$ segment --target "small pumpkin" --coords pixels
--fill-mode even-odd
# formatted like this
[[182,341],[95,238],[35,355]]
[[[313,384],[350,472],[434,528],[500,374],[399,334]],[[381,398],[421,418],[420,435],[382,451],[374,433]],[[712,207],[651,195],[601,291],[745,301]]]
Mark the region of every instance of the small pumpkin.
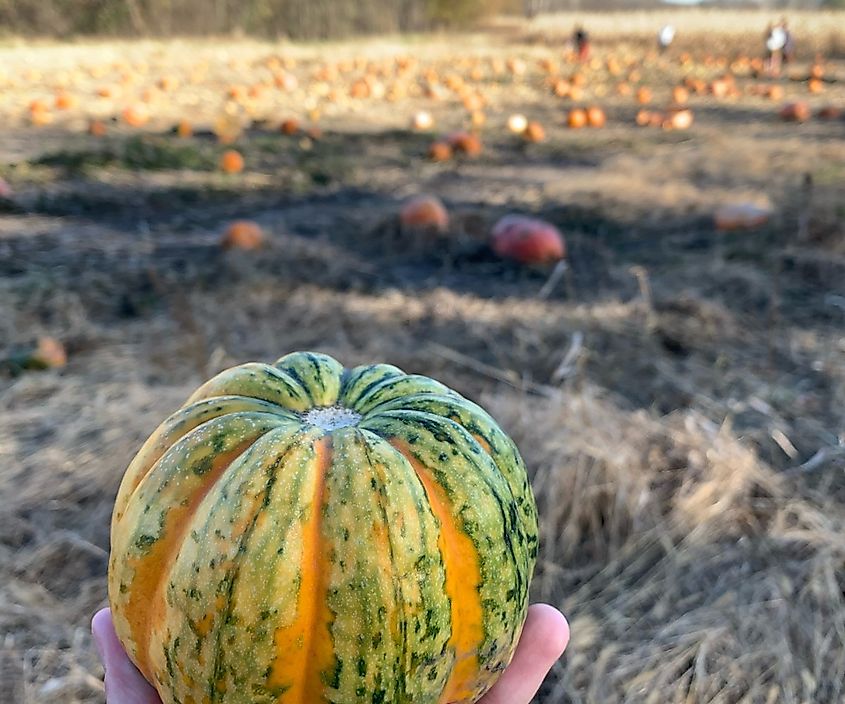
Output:
[[604,127],[606,123],[606,114],[602,108],[594,105],[595,106],[589,106],[586,111],[587,123],[590,127],[599,128]]
[[181,138],[185,139],[189,138],[193,136],[193,127],[190,121],[186,119],[181,119],[178,123],[176,127],[176,134]]
[[575,108],[570,110],[567,116],[567,126],[574,129],[581,128],[587,124],[587,112],[581,108]]
[[124,121],[131,127],[141,127],[147,124],[150,118],[150,110],[142,103],[138,103],[126,107],[123,111],[122,116]]
[[290,136],[295,135],[299,132],[300,128],[299,121],[294,118],[288,118],[283,120],[280,126],[280,130],[282,134]]
[[779,113],[781,120],[795,122],[803,122],[809,119],[811,115],[810,107],[806,102],[802,101],[788,103],[782,107]]
[[470,132],[459,131],[451,133],[447,136],[446,141],[452,147],[453,152],[463,154],[471,157],[479,155],[482,150],[482,145],[478,136]]
[[516,214],[503,216],[494,226],[491,233],[491,243],[493,251],[500,256],[525,264],[542,264],[562,260],[565,255],[565,241],[559,230],[552,224],[540,219]]
[[836,120],[842,117],[842,109],[832,105],[828,105],[819,109],[816,115],[820,120]]
[[400,222],[403,228],[433,230],[437,232],[445,232],[449,226],[449,217],[447,209],[439,198],[431,195],[419,195],[407,201],[400,210]]
[[225,249],[237,249],[252,250],[260,248],[263,244],[265,239],[263,229],[256,223],[249,220],[238,220],[229,224],[224,232],[221,242],[221,246]]
[[526,141],[535,143],[544,141],[546,138],[545,130],[541,123],[532,120],[527,123],[522,135]]
[[88,132],[91,136],[98,137],[103,137],[107,134],[107,129],[106,125],[102,120],[98,119],[92,119],[88,125]]
[[770,209],[753,203],[743,202],[725,204],[717,208],[714,214],[714,221],[717,229],[723,231],[751,229],[764,225],[769,219],[771,214]]
[[350,704],[361,702],[474,702],[491,687],[511,658],[526,615],[529,584],[537,553],[537,514],[526,472],[516,446],[483,409],[437,381],[383,363],[347,369],[327,355],[299,351],[272,364],[248,363],[226,370],[201,386],[144,444],[124,474],[112,516],[109,594],[116,632],[133,662],[167,702],[188,701]]
[[229,149],[222,154],[219,163],[220,169],[226,173],[234,174],[242,172],[245,164],[243,156],[237,150]]
[[429,159],[436,162],[442,162],[450,160],[453,155],[453,150],[450,144],[444,141],[436,141],[430,145],[428,152]]

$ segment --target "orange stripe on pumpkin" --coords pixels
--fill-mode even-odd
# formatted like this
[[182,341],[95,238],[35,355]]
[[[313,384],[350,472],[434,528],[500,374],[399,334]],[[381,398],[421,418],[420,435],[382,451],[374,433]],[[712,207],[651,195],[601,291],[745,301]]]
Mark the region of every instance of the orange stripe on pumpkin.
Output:
[[186,504],[175,504],[168,510],[160,538],[152,544],[148,552],[140,556],[129,558],[127,563],[134,571],[122,611],[129,624],[129,641],[136,645],[136,665],[149,681],[153,681],[151,664],[150,643],[153,627],[163,621],[165,609],[164,589],[170,570],[178,555],[181,544],[190,527],[192,519],[202,501],[211,490],[221,476],[255,439],[251,438],[227,453],[223,453],[214,457],[210,471],[205,475],[203,483],[196,491],[192,491]]
[[276,656],[272,663],[268,683],[269,688],[285,688],[278,701],[285,704],[314,704],[325,701],[321,674],[334,666],[334,650],[329,626],[333,617],[327,602],[327,583],[330,566],[323,539],[322,528],[322,511],[326,498],[326,477],[332,462],[332,436],[326,435],[314,444],[316,466],[314,472],[311,511],[303,530],[301,575],[297,607],[297,618],[289,625],[276,629],[274,636]]
[[453,668],[438,702],[444,704],[456,702],[471,701],[479,674],[478,650],[484,638],[483,617],[480,594],[481,572],[477,551],[471,539],[458,528],[452,513],[449,500],[443,488],[435,482],[429,470],[414,457],[406,443],[394,437],[390,442],[410,463],[424,487],[431,509],[439,521],[440,529],[438,544],[443,560],[445,571],[445,589],[451,603],[451,633],[447,646],[453,649],[455,656]]

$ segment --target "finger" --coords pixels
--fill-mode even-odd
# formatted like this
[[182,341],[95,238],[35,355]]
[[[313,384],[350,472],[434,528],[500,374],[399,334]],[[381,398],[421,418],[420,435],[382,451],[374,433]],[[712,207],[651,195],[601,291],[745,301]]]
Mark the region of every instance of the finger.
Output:
[[563,652],[569,640],[569,626],[564,616],[555,608],[546,604],[537,604],[529,607],[527,618],[518,646],[512,661],[491,690],[477,704],[528,704],[538,690],[550,668]]
[[95,614],[91,624],[92,634],[105,670],[105,687],[107,701],[117,704],[161,704],[161,701],[153,687],[147,682],[128,657],[114,630],[110,609],[105,608]]

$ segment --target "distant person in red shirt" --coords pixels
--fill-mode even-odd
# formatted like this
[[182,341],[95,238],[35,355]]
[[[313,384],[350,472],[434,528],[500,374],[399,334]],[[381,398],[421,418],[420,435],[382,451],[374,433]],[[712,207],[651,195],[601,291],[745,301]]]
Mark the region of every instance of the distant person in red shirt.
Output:
[[583,62],[588,61],[590,50],[589,36],[580,24],[575,30],[573,38],[576,53],[579,61]]

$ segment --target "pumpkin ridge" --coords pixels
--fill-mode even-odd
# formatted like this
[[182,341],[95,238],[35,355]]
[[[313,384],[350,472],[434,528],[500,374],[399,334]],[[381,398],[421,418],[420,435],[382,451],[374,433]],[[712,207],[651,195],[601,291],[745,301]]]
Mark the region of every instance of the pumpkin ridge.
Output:
[[[179,551],[167,550],[172,546],[177,546],[188,532],[192,518],[205,498],[212,489],[217,481],[231,465],[246,453],[255,440],[246,439],[228,453],[218,456],[219,462],[208,473],[205,481],[196,492],[192,494],[187,505],[172,508],[165,521],[164,536],[150,549],[161,556],[161,562],[157,562],[148,555],[142,564],[147,568],[158,567],[157,574],[153,576],[152,583],[146,591],[146,599],[148,606],[146,627],[134,628],[130,625],[130,632],[137,647],[136,654],[136,664],[149,680],[153,681],[149,664],[151,660],[150,654],[152,629],[150,624],[154,623],[162,608],[163,593],[170,569]],[[126,611],[134,613],[144,613],[143,609],[133,605],[136,599],[141,597],[136,589],[131,591],[125,605]],[[170,523],[177,523],[171,529]]]
[[466,686],[477,677],[479,668],[477,650],[484,638],[483,613],[479,588],[481,581],[481,571],[474,543],[452,523],[452,517],[445,491],[437,485],[429,470],[414,454],[402,439],[392,438],[388,441],[406,459],[417,475],[424,489],[432,510],[440,525],[438,544],[445,570],[445,590],[450,600],[451,620],[451,632],[446,645],[454,651],[455,662],[437,704],[447,704],[456,699],[462,700],[474,694]]
[[[395,366],[384,364],[380,365],[357,367],[349,371],[341,389],[338,402],[351,408],[356,408],[375,388],[384,383],[406,376],[405,372]],[[361,380],[369,376],[374,377],[365,384],[362,388],[357,387]]]
[[[284,690],[285,704],[315,704],[323,700],[321,672],[330,667],[326,656],[333,657],[331,646],[325,654],[316,649],[320,628],[324,626],[328,635],[331,615],[324,598],[327,587],[327,557],[320,548],[324,541],[322,533],[323,511],[326,499],[326,474],[330,470],[333,459],[333,447],[331,434],[327,433],[314,443],[317,465],[317,479],[314,491],[313,509],[307,537],[304,542],[297,613],[306,608],[304,629],[300,624],[299,617],[291,626],[277,628],[273,636],[276,647],[276,656],[269,667],[268,684],[271,688],[288,687]],[[290,663],[289,653],[281,650],[286,637],[294,634],[301,629],[303,662]],[[310,554],[313,558],[310,570],[304,565]],[[296,675],[291,686],[284,679],[292,674]],[[278,663],[286,661],[287,666],[283,669]],[[315,692],[312,687],[320,688]]]
[[309,399],[299,383],[287,372],[271,365],[253,362],[244,364],[225,370],[203,384],[189,397],[184,406],[188,406],[200,400],[234,394],[246,396],[274,403],[289,411],[295,412],[304,410],[309,407]]
[[217,629],[215,651],[215,659],[212,671],[212,678],[209,684],[210,688],[210,700],[212,704],[217,698],[218,693],[223,693],[217,685],[222,681],[225,674],[223,666],[223,637],[224,631],[222,627],[231,617],[234,606],[233,596],[241,566],[241,561],[246,553],[243,549],[248,543],[256,527],[262,509],[266,507],[270,501],[272,490],[276,482],[279,468],[284,460],[298,444],[305,433],[301,429],[291,438],[290,442],[283,452],[279,453],[271,467],[271,473],[264,488],[262,497],[249,521],[249,525],[240,536],[238,542],[239,547],[232,561],[232,566],[226,573],[224,579],[227,583],[227,591],[225,601],[224,614]]
[[[266,413],[295,421],[296,415],[278,404],[262,399],[234,394],[223,396],[206,398],[179,409],[169,416],[144,443],[127,469],[119,489],[112,521],[112,530],[120,519],[135,490],[147,474],[151,471],[166,452],[178,442],[192,432],[218,418],[236,413]],[[237,405],[247,406],[254,405],[256,408],[244,408]],[[264,405],[272,408],[263,409]]]
[[[373,457],[363,431],[356,431],[355,436],[356,442],[360,444],[364,455],[374,474],[379,476],[383,485],[385,481],[386,468]],[[389,562],[395,565],[395,558],[394,537],[391,530],[391,523],[386,504],[386,498],[377,502],[381,517],[386,527]],[[409,618],[401,580],[394,578],[394,598],[396,603],[401,605],[401,617],[400,632],[404,632],[408,626]],[[396,688],[396,695],[407,695],[401,668],[397,674],[398,680]],[[408,641],[403,637],[403,656],[405,656],[405,647]]]

